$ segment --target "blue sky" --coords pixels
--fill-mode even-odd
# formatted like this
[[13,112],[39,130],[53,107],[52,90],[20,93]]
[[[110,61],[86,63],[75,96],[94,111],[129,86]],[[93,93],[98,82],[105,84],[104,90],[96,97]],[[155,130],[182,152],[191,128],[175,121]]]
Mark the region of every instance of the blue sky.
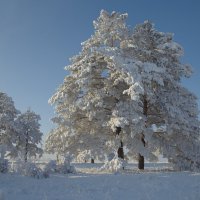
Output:
[[53,115],[54,111],[52,106],[48,105],[48,100],[62,81],[67,74],[63,67],[70,64],[69,58],[79,53],[81,49],[80,43],[89,38],[93,32],[92,21],[98,17],[101,9],[109,11],[127,12],[129,15],[127,23],[132,26],[142,22],[147,19],[151,20],[155,25],[156,29],[163,32],[170,32],[174,33],[174,40],[182,45],[185,50],[185,54],[183,58],[183,62],[192,64],[194,71],[194,75],[188,80],[184,80],[183,84],[192,91],[200,98],[200,69],[199,65],[200,28],[199,22],[200,16],[200,0],[98,0],[0,0],[0,90],[6,93],[13,98],[15,105],[19,110],[24,111],[29,107],[41,116],[42,131],[46,133],[51,129],[52,125],[50,119]]

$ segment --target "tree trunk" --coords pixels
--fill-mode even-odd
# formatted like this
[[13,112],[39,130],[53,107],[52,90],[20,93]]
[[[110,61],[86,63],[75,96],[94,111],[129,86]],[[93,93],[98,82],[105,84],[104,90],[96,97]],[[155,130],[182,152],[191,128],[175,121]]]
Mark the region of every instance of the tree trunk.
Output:
[[121,127],[116,127],[116,131],[115,134],[118,135],[119,135],[119,134],[121,131]]
[[[119,147],[117,152],[118,154],[118,158],[124,159],[124,154],[123,147],[123,143],[121,140],[120,144],[121,143],[120,147]],[[115,134],[119,136],[119,135],[121,131],[121,127],[116,127],[116,131]]]
[[[138,169],[143,170],[144,170],[144,156],[142,156],[139,152],[138,157]],[[144,139],[144,135],[142,133],[141,141],[143,144],[145,148],[146,143]]]
[[26,137],[25,150],[24,161],[27,162],[28,152],[28,132],[26,133]]
[[[148,104],[147,97],[148,96],[144,95],[143,100],[143,113],[146,117],[147,119],[148,111]],[[138,169],[143,170],[144,170],[144,156],[142,156],[139,152],[138,157]],[[145,148],[146,144],[144,137],[145,139],[145,136],[142,132],[141,134],[141,141],[143,144]],[[147,123],[145,121],[145,127],[147,127]]]
[[27,162],[28,152],[28,144],[26,143],[25,149],[25,153],[24,158],[25,162]]
[[91,163],[94,164],[94,160],[95,159],[91,158]]
[[144,95],[143,100],[143,113],[147,118],[148,110],[148,104],[147,97],[148,96]]
[[56,154],[56,162],[59,163],[59,156],[60,155]]
[[140,154],[138,154],[138,169],[143,170],[144,170],[144,156],[143,156]]
[[124,159],[124,155],[123,146],[123,142],[121,140],[121,145],[118,149],[118,158]]

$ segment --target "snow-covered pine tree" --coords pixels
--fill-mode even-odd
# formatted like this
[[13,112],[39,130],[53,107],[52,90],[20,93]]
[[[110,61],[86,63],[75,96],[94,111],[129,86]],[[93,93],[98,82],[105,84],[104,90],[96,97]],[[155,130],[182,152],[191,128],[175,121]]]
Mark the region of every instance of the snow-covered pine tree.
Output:
[[152,143],[155,148],[154,140],[159,137],[159,143],[162,143],[161,148],[164,155],[166,155],[170,162],[175,163],[175,168],[188,169],[193,169],[199,167],[200,155],[198,155],[200,130],[199,127],[197,99],[196,99],[195,95],[190,92],[181,85],[181,79],[190,77],[192,70],[190,66],[181,63],[180,58],[183,54],[183,48],[173,40],[172,34],[159,32],[155,30],[153,24],[147,21],[142,24],[137,26],[134,30],[132,37],[132,43],[130,51],[135,58],[139,59],[143,62],[156,66],[164,71],[164,74],[160,77],[153,75],[149,70],[150,76],[150,80],[147,79],[147,74],[143,73],[143,87],[145,92],[146,102],[147,126],[154,124],[158,126],[165,126],[166,130],[162,129],[153,133]]
[[[111,74],[107,63],[110,56],[105,55],[101,52],[95,50],[95,47],[103,49],[104,46],[109,45],[109,48],[114,49],[114,45],[119,46],[120,40],[120,36],[124,37],[127,29],[124,23],[126,16],[115,13],[111,15],[104,11],[102,11],[98,21],[94,23],[96,30],[94,35],[88,40],[82,44],[83,48],[82,52],[77,56],[72,59],[72,65],[68,66],[66,69],[71,72],[70,76],[67,76],[55,95],[50,99],[50,103],[55,104],[58,116],[53,121],[57,123],[61,126],[67,126],[68,130],[68,144],[65,144],[72,150],[73,145],[79,145],[79,148],[73,148],[79,153],[83,149],[92,151],[92,155],[102,155],[103,148],[107,150],[106,142],[113,139],[114,135],[108,124],[109,119],[112,112],[112,105],[118,103],[118,99],[113,95],[109,88],[113,83],[114,78],[107,79],[107,75]],[[120,74],[115,71],[113,75],[119,78]],[[73,140],[70,146],[70,137]],[[109,33],[107,29],[110,29],[111,36]]]
[[[72,59],[72,64],[67,69],[71,72],[70,76],[66,77],[64,82],[60,87],[55,95],[51,98],[50,102],[55,104],[58,115],[53,121],[61,125],[66,125],[71,128],[75,139],[71,144],[78,144],[80,140],[80,146],[89,146],[89,149],[93,148],[97,148],[99,154],[102,147],[98,149],[100,145],[107,149],[118,152],[119,157],[124,158],[123,148],[123,140],[130,140],[131,136],[136,133],[140,134],[142,131],[142,126],[145,126],[145,121],[139,105],[140,101],[140,95],[143,91],[140,85],[140,77],[138,69],[143,66],[142,62],[133,59],[125,55],[125,51],[121,48],[121,44],[129,38],[128,30],[125,24],[126,14],[121,15],[114,12],[110,15],[106,12],[102,10],[100,17],[94,23],[96,31],[94,35],[90,39],[83,43],[83,49],[81,53]],[[99,136],[98,145],[86,141]],[[140,148],[146,149],[141,144]],[[74,148],[79,150],[81,148]]]
[[20,114],[16,120],[17,130],[18,134],[18,138],[16,144],[17,153],[24,158],[24,161],[27,162],[29,156],[30,157],[36,157],[36,155],[42,156],[43,151],[38,145],[41,143],[42,139],[42,133],[40,130],[40,123],[39,125],[40,116],[38,115],[34,112],[29,109],[24,113]]
[[[182,123],[188,119],[192,123],[184,128],[183,136],[187,135],[185,130],[190,129],[187,133],[191,140],[190,144],[195,143],[198,150],[199,124],[197,113],[193,110],[197,110],[195,96],[188,92],[179,84],[182,77],[190,75],[191,71],[190,67],[181,63],[179,58],[182,54],[182,48],[178,44],[174,42],[171,34],[167,34],[156,31],[151,23],[147,21],[140,25],[136,26],[133,32],[127,28],[125,22],[128,14],[121,14],[114,12],[111,15],[105,11],[101,11],[100,17],[94,22],[95,32],[91,38],[82,44],[82,51],[79,55],[72,58],[72,64],[66,68],[71,73],[65,78],[64,82],[50,100],[51,104],[55,105],[57,116],[53,119],[58,126],[67,128],[67,134],[66,145],[69,151],[91,150],[94,154],[98,155],[102,153],[108,155],[113,151],[118,152],[119,157],[125,157],[122,149],[124,145],[129,151],[129,155],[134,154],[139,154],[140,168],[144,168],[144,156],[148,159],[155,158],[154,151],[159,150],[171,160],[178,160],[178,150],[169,151],[170,146],[174,144],[179,145],[178,140],[182,139]],[[188,143],[183,138],[182,146],[177,148],[182,151],[179,157],[187,156],[184,147]],[[184,117],[182,117],[183,111],[181,110],[184,105]],[[72,145],[79,145],[74,149]],[[171,95],[176,92],[176,97]],[[180,97],[182,101],[177,101]],[[175,121],[179,119],[179,123]],[[173,140],[172,144],[169,140]],[[192,159],[192,162],[197,162]]]
[[1,157],[3,160],[6,152],[7,151],[11,154],[9,155],[13,155],[15,151],[14,143],[16,142],[16,129],[14,120],[19,112],[15,107],[12,98],[6,95],[8,94],[1,92],[0,93],[0,151]]

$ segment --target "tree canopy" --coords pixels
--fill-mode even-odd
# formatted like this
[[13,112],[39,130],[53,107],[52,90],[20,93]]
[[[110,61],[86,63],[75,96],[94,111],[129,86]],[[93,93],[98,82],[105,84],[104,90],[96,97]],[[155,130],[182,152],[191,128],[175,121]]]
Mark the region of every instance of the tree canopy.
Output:
[[[65,78],[63,82],[49,101],[54,106],[57,115],[52,121],[57,124],[57,128],[51,132],[51,137],[47,139],[46,147],[58,153],[62,144],[62,154],[69,152],[77,156],[84,151],[90,151],[92,158],[106,158],[110,153],[117,152],[118,148],[125,146],[127,157],[136,158],[138,154],[150,160],[154,160],[157,156],[155,152],[160,152],[173,163],[175,168],[184,169],[194,169],[199,168],[200,162],[199,154],[194,153],[199,149],[199,126],[197,100],[196,96],[181,85],[181,78],[191,76],[192,70],[190,66],[182,63],[180,58],[183,54],[183,49],[180,45],[173,41],[173,34],[160,32],[156,30],[151,22],[147,21],[134,27],[133,29],[126,25],[127,14],[122,14],[115,12],[109,13],[102,10],[98,19],[93,23],[95,31],[91,38],[82,43],[82,51],[71,59],[71,64],[65,68],[69,73]],[[48,146],[53,142],[54,137],[60,138],[61,142],[53,144],[57,148]]]

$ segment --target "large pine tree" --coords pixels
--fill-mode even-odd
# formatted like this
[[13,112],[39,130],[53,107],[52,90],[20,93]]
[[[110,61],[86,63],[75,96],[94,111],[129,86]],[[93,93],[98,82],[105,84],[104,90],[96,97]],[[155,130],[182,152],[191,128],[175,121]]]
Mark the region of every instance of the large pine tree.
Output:
[[[188,65],[181,64],[180,58],[183,52],[182,47],[173,41],[172,34],[164,33],[156,31],[152,23],[146,21],[142,24],[135,27],[133,31],[127,28],[125,21],[128,14],[121,14],[114,12],[110,14],[105,11],[101,11],[100,17],[94,23],[95,33],[86,42],[82,43],[82,51],[76,56],[71,59],[72,64],[65,69],[71,73],[65,78],[64,82],[50,100],[50,103],[55,106],[57,115],[53,120],[60,129],[64,130],[59,136],[65,135],[65,150],[78,155],[77,151],[90,150],[93,157],[114,152],[118,153],[119,157],[124,158],[123,146],[130,151],[126,154],[134,157],[138,157],[140,170],[144,168],[144,157],[148,159],[155,159],[155,152],[159,150],[164,155],[177,167],[182,169],[186,168],[190,169],[198,167],[199,163],[199,156],[194,156],[194,152],[199,148],[199,125],[196,98],[197,97],[181,86],[181,77],[190,77],[191,69]],[[196,146],[188,152],[187,147]]]

